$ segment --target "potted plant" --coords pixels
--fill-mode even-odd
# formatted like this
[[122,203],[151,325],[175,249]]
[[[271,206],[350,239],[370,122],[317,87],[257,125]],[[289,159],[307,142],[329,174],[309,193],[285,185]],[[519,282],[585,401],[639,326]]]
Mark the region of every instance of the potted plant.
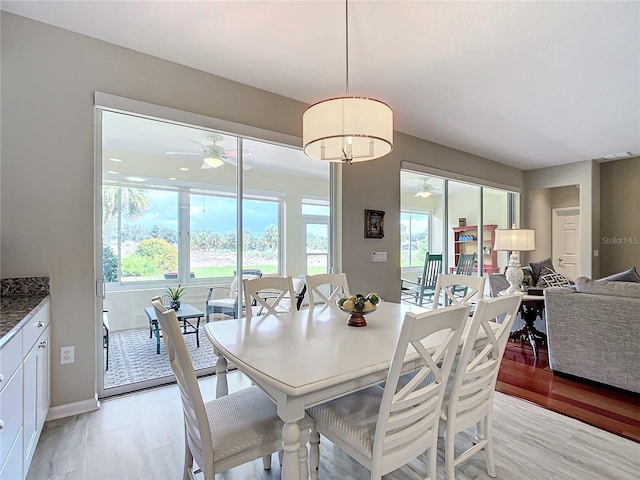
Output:
[[172,287],[167,287],[166,291],[168,296],[170,300],[169,307],[177,311],[179,310],[180,306],[180,299],[185,293],[187,287],[181,287],[181,284],[174,288]]

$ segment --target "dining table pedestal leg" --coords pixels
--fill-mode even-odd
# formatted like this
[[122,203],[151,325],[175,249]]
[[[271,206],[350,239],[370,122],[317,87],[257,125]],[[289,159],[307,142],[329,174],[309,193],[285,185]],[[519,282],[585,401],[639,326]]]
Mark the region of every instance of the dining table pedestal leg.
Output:
[[228,363],[226,359],[221,355],[217,353],[216,370],[216,398],[220,398],[224,396],[228,395],[228,388],[227,373]]
[[[301,466],[299,466],[300,432],[297,421],[285,422],[282,431],[283,461],[281,476],[282,480],[306,480],[307,476],[301,476]],[[306,457],[305,459],[305,471],[306,469]]]

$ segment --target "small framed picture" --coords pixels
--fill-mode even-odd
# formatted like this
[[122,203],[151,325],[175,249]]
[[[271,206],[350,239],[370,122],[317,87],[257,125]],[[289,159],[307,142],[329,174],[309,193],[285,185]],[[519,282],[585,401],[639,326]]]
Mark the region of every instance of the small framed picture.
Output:
[[460,217],[459,220],[459,226],[464,227],[462,226],[467,226],[466,223],[466,217]]
[[365,209],[365,219],[364,238],[384,238],[384,218],[385,212],[377,210],[371,210]]

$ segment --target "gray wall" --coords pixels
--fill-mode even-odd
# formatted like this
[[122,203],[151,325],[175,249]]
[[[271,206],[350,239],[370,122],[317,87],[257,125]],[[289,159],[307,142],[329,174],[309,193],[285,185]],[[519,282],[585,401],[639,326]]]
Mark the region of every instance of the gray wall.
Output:
[[640,270],[640,215],[638,211],[640,203],[640,156],[628,159],[604,163],[600,166],[601,176],[601,207],[604,214],[601,220],[601,237],[600,241],[601,259],[601,276],[607,276],[627,269],[635,265]]
[[524,213],[523,224],[536,230],[536,252],[531,252],[525,257],[525,261],[545,259],[551,255],[551,210],[554,206],[551,192],[544,189],[579,185],[580,227],[580,257],[581,275],[595,278],[599,275],[600,263],[600,257],[594,257],[594,250],[599,245],[600,227],[600,164],[594,161],[584,161],[575,163],[525,172],[526,189],[523,193],[523,199],[522,204]]
[[[307,105],[198,71],[10,14],[1,11],[2,127],[1,226],[1,273],[3,277],[46,275],[51,277],[52,309],[52,407],[92,399],[96,391],[96,357],[101,350],[97,333],[94,258],[94,91],[99,91],[297,136],[301,136],[301,116]],[[354,291],[377,291],[387,300],[399,300],[399,255],[400,161],[405,160],[522,188],[523,172],[491,161],[401,134],[396,134],[394,151],[387,158],[343,168],[342,254],[343,266]],[[364,208],[385,210],[385,239],[363,239]],[[76,345],[76,363],[60,366],[57,353],[62,345]],[[388,262],[372,264],[369,255],[374,251],[388,251]]]

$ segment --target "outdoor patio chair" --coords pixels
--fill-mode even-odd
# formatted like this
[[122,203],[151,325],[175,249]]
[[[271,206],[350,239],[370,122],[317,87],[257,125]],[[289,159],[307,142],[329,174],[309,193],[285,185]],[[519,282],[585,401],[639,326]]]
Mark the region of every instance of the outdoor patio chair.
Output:
[[[208,294],[206,300],[205,321],[209,322],[209,315],[217,313],[227,315],[233,318],[239,318],[241,313],[239,310],[238,297],[237,293],[238,291],[237,277],[234,271],[234,279],[230,286],[216,286],[208,288]],[[243,280],[262,277],[262,271],[258,269],[245,269],[242,274]],[[215,298],[221,292],[226,295],[221,298]]]
[[442,254],[430,254],[428,251],[425,255],[425,259],[422,276],[417,278],[417,282],[402,278],[401,281],[401,300],[423,306],[424,299],[433,300],[433,297],[438,276],[442,271]]

